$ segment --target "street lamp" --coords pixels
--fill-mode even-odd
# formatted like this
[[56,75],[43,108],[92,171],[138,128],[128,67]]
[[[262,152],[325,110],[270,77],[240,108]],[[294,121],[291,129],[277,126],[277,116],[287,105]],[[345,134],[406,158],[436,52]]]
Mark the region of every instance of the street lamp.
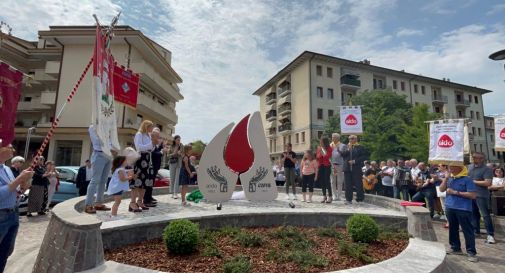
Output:
[[28,153],[30,141],[32,133],[34,133],[36,129],[35,127],[30,127],[28,130],[26,138],[25,148],[24,157],[26,161]]

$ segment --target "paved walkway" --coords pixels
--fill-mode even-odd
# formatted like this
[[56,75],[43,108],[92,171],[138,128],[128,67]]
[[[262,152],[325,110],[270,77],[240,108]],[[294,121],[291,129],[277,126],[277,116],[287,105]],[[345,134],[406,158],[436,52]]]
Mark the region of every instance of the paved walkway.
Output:
[[[466,256],[459,256],[449,255],[447,256],[448,266],[448,273],[481,273],[501,273],[505,272],[505,234],[498,234],[495,236],[497,243],[495,244],[485,244],[485,236],[482,235],[476,239],[476,248],[478,253],[479,261],[478,263],[474,263],[467,261]],[[437,236],[438,241],[443,243],[449,249],[448,236],[448,229],[443,228],[444,222],[434,221],[434,226]],[[464,238],[462,233],[460,233],[460,237],[461,241],[464,249]]]

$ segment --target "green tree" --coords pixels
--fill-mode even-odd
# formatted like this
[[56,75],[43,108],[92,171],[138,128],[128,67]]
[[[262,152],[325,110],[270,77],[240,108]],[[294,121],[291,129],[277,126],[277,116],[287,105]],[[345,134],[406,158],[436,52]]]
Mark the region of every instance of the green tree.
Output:
[[405,149],[406,157],[411,158],[415,158],[421,161],[427,162],[429,151],[428,152],[429,143],[429,129],[428,124],[424,123],[427,121],[436,119],[440,117],[439,114],[430,112],[428,105],[422,104],[412,108],[412,119],[410,123],[403,124],[403,130],[404,132],[399,138],[401,144]]
[[194,155],[198,158],[202,155],[205,148],[207,144],[200,140],[198,140],[193,142],[192,143],[192,155]]

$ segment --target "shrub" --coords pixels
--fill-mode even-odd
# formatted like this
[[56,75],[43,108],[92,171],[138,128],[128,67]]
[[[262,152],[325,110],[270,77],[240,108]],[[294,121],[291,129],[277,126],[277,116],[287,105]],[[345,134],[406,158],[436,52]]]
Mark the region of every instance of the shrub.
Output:
[[337,231],[335,227],[323,227],[325,228],[321,228],[317,229],[317,232],[318,236],[323,237],[331,237],[339,239],[343,239],[343,235]]
[[251,264],[249,258],[244,256],[236,256],[231,259],[224,262],[223,267],[223,269],[224,273],[247,273],[251,272]]
[[371,216],[359,214],[355,214],[349,218],[346,225],[347,231],[351,236],[353,241],[356,242],[369,243],[377,239],[379,234],[379,227],[375,220],[370,217]]
[[192,253],[196,251],[199,243],[199,237],[200,233],[199,229],[199,225],[185,219],[180,220],[175,220],[169,223],[169,224],[164,230],[163,234],[163,238],[167,248],[171,253],[181,255],[188,254]]
[[304,235],[301,231],[294,227],[290,226],[284,226],[274,231],[273,234],[274,237],[284,239],[282,238],[287,238],[300,239],[304,237]]
[[255,234],[244,232],[239,234],[235,236],[235,241],[239,242],[240,245],[244,247],[258,247],[263,245],[264,240],[262,236]]
[[323,267],[328,265],[328,260],[315,254],[309,250],[294,250],[286,253],[285,257],[283,259],[286,261],[293,262],[300,266],[302,270],[306,271],[313,267]]
[[372,257],[366,255],[366,244],[352,243],[353,242],[350,243],[346,241],[339,241],[339,254],[344,255],[352,257],[366,263],[370,263],[374,262]]
[[240,228],[228,226],[222,228],[218,231],[221,235],[226,236],[228,236],[233,238],[242,233],[244,232],[240,229]]
[[205,230],[201,232],[200,238],[201,244],[203,247],[202,256],[209,257],[222,257],[222,254],[216,244],[216,241],[219,234],[217,231],[216,231]]

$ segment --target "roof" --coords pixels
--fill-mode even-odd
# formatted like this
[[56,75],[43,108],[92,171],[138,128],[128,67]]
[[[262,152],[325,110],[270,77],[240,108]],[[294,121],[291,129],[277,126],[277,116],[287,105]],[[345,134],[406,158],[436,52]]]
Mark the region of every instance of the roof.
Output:
[[297,67],[306,61],[313,58],[322,60],[360,69],[369,70],[379,73],[383,73],[392,74],[399,77],[404,77],[412,79],[417,79],[439,85],[450,86],[457,89],[470,89],[475,92],[483,94],[492,92],[492,90],[485,89],[473,86],[447,81],[406,72],[382,67],[369,64],[369,63],[358,62],[332,56],[309,51],[304,51],[297,57],[277,73],[269,80],[254,92],[253,95],[259,95],[265,91],[270,86],[282,78]]

